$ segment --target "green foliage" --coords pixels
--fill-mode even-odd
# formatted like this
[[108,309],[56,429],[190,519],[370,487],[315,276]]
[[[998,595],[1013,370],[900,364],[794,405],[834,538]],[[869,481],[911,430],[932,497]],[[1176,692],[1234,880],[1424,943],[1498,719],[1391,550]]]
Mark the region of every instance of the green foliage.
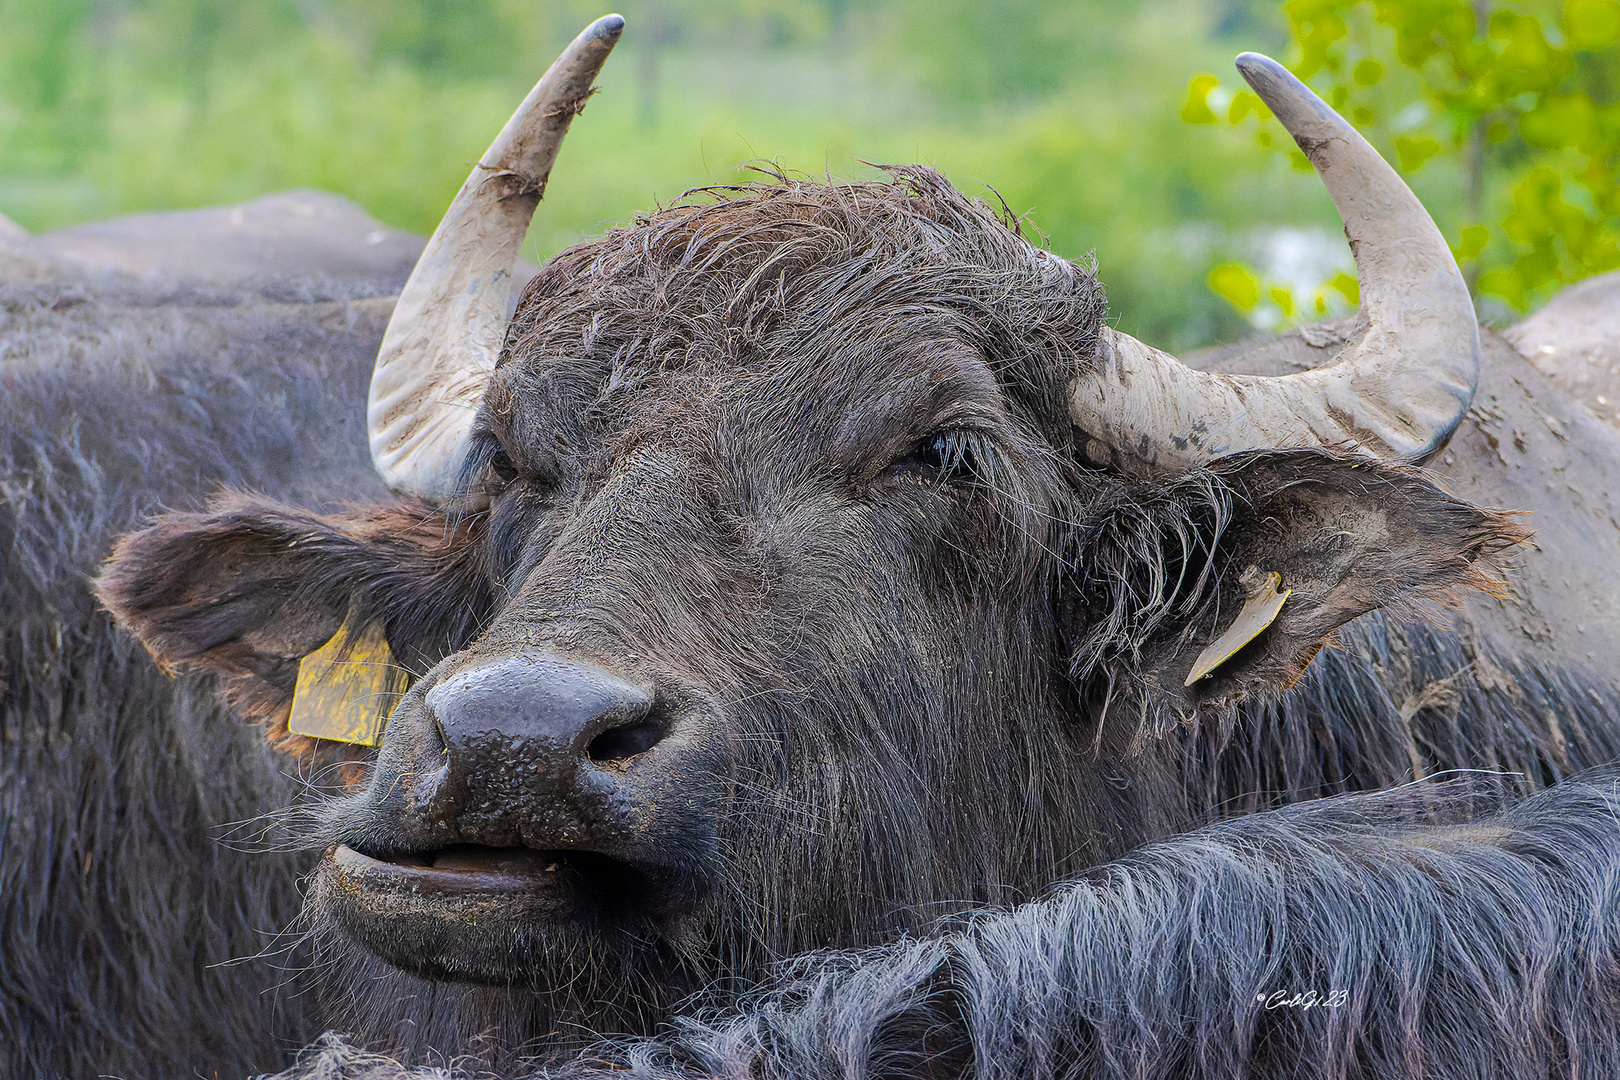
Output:
[[1210,289],[1246,315],[1252,313],[1260,304],[1262,288],[1259,278],[1246,266],[1240,263],[1225,263],[1212,268],[1207,279]]
[[1120,8],[1106,0],[997,0],[902,0],[886,3],[856,0],[855,11],[867,15],[883,40],[879,61],[914,76],[930,91],[955,108],[976,109],[1044,96],[1062,87],[1076,70],[1106,57],[1109,45],[1117,41]]
[[[1620,85],[1620,0],[1503,0],[1481,29],[1463,0],[1040,0],[624,0],[629,29],[563,159],[525,250],[535,260],[694,186],[736,181],[740,164],[762,157],[812,175],[871,176],[870,162],[927,162],[975,194],[993,184],[1034,235],[1072,258],[1094,252],[1121,327],[1166,348],[1182,349],[1262,327],[1339,312],[1355,299],[1330,202],[1255,94],[1215,76],[1238,50],[1295,48],[1295,64],[1399,165],[1437,216],[1480,289],[1523,307],[1568,281],[1616,265],[1616,85]],[[561,46],[602,8],[593,0],[0,0],[0,210],[39,230],[133,211],[221,203],[301,185],[337,191],[391,225],[427,233],[493,132]],[[1273,257],[1278,231],[1334,255],[1301,267]],[[1232,136],[1234,126],[1255,132],[1269,155]]]
[[[1183,349],[1244,331],[1243,319],[1203,285],[1211,267],[1241,256],[1259,210],[1301,216],[1320,196],[1293,190],[1213,126],[1188,130],[1177,117],[1187,76],[1282,34],[1270,0],[1021,0],[1000,6],[959,0],[624,0],[628,29],[583,122],[574,127],[524,253],[535,260],[692,187],[741,180],[740,164],[763,157],[812,175],[873,176],[869,162],[930,162],[972,194],[994,185],[1035,238],[1076,259],[1094,251],[1120,326],[1165,348]],[[604,8],[595,0],[0,0],[0,210],[37,231],[133,211],[215,204],[306,185],[350,196],[388,225],[428,233],[487,141],[559,48]]]
[[1355,276],[1341,272],[1307,292],[1305,297],[1297,299],[1295,289],[1290,283],[1271,281],[1243,262],[1230,262],[1213,267],[1206,280],[1209,289],[1254,323],[1268,328],[1301,320],[1312,321],[1344,313],[1359,302],[1359,288]]
[[1202,74],[1194,77],[1189,86],[1187,101],[1183,106],[1180,116],[1185,122],[1196,124],[1212,124],[1217,122],[1217,117],[1208,102],[1209,93],[1219,85],[1219,77],[1208,74]]
[[[1288,0],[1284,3],[1293,50],[1291,67],[1364,132],[1425,197],[1476,290],[1522,312],[1564,285],[1620,266],[1620,101],[1620,0],[1388,0]],[[1262,144],[1279,147],[1289,142],[1274,124],[1257,125]],[[1255,123],[1235,102],[1228,118],[1231,124]],[[1207,97],[1221,90],[1194,79],[1192,89]],[[1420,173],[1441,174],[1426,190]]]
[[[1243,48],[1279,49],[1287,40],[1282,8],[1271,0],[1024,0],[1001,6],[958,0],[624,0],[629,29],[582,121],[574,128],[524,253],[535,260],[694,186],[737,181],[741,164],[762,157],[812,175],[873,176],[865,162],[930,162],[971,193],[999,192],[1037,240],[1074,259],[1094,253],[1121,328],[1173,351],[1248,332],[1243,316],[1205,284],[1213,268],[1254,258],[1257,230],[1273,222],[1330,222],[1316,232],[1334,247],[1330,206],[1320,190],[1230,133],[1229,124],[1267,118],[1256,97],[1206,84],[1201,127],[1181,122],[1189,77],[1222,68]],[[595,0],[0,0],[0,210],[37,231],[127,212],[215,204],[301,185],[350,196],[388,225],[427,232],[508,112],[562,45],[604,8]],[[1268,265],[1257,273],[1255,318],[1344,307],[1337,291],[1281,282]]]

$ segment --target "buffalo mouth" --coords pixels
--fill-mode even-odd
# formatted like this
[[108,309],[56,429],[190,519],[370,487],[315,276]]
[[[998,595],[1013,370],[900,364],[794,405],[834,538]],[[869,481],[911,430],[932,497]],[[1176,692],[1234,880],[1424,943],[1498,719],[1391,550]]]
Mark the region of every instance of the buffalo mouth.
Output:
[[426,978],[506,985],[541,977],[546,953],[568,942],[654,937],[673,916],[672,902],[681,891],[657,868],[633,864],[598,852],[564,849],[498,848],[459,844],[431,851],[373,857],[341,843],[326,851],[316,876],[315,903],[320,914],[342,928],[348,938],[396,967]]
[[385,857],[370,857],[344,844],[338,844],[327,855],[334,868],[372,888],[394,889],[406,888],[419,895],[474,896],[564,891],[585,894],[617,904],[655,891],[652,874],[646,869],[591,851],[564,849],[549,850],[458,844],[435,850]]

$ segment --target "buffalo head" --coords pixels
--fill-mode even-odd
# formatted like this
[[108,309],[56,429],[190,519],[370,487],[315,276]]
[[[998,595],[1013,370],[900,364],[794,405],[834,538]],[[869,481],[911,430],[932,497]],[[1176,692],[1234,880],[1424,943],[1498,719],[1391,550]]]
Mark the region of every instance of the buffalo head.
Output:
[[[528,285],[508,325],[504,287],[561,136],[620,28],[613,17],[591,27],[547,75],[467,182],[402,295],[372,382],[373,458],[402,501],[325,515],[227,494],[206,513],[171,515],[124,541],[101,587],[109,605],[165,660],[210,668],[283,738],[297,665],[342,626],[378,626],[414,680],[352,792],[322,810],[327,847],[309,903],[326,937],[421,978],[507,986],[540,1003],[536,1034],[568,1020],[594,1030],[652,1024],[677,996],[810,947],[872,943],[958,907],[1014,901],[1146,839],[1179,830],[1208,810],[1179,785],[1172,730],[1222,719],[1237,699],[1288,685],[1338,626],[1369,610],[1439,597],[1482,579],[1475,564],[1518,536],[1502,518],[1451,499],[1407,466],[1441,445],[1469,403],[1480,348],[1469,297],[1438,231],[1388,166],[1330,110],[1272,61],[1246,55],[1239,66],[1315,162],[1341,208],[1360,269],[1365,332],[1333,367],[1276,379],[1208,376],[1111,329],[1093,271],[1030,245],[1011,222],[923,168],[894,169],[888,182],[825,185],[786,179],[701,193],[559,255]],[[1193,668],[1273,574],[1290,595],[1258,635]]]

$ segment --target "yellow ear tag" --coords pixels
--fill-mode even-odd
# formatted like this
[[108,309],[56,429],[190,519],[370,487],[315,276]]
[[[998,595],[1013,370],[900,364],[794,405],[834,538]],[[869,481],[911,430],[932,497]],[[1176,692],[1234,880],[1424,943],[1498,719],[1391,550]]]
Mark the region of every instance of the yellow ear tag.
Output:
[[1259,588],[1251,594],[1232,624],[1200,653],[1184,683],[1187,687],[1207,675],[1229,659],[1270,625],[1278,615],[1292,590],[1276,591],[1281,582],[1280,573],[1269,573]]
[[379,746],[386,721],[403,690],[400,670],[394,662],[381,626],[373,624],[351,641],[345,624],[326,644],[303,658],[299,667],[288,727],[292,733],[320,739],[371,746]]

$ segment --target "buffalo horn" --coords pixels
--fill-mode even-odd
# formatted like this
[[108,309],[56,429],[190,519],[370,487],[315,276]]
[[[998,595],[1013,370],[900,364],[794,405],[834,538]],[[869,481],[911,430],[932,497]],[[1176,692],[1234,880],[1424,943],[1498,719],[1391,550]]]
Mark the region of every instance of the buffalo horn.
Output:
[[589,95],[595,77],[621,33],[624,20],[616,14],[599,18],[571,43],[525,99],[470,174],[426,246],[402,292],[381,345],[369,392],[368,425],[373,462],[389,487],[440,502],[453,492],[466,452],[472,420],[504,341],[514,263],[567,129]]
[[1475,392],[1480,364],[1480,336],[1468,289],[1438,228],[1397,174],[1348,123],[1276,61],[1247,52],[1237,58],[1237,68],[1307,155],[1335,201],[1357,264],[1363,333],[1325,367],[1278,377],[1220,375],[1199,371],[1120,332],[1105,329],[1095,368],[1076,379],[1070,411],[1093,459],[1136,462],[1161,470],[1177,470],[1233,452],[1262,447],[1326,446],[1389,458],[1421,460],[1441,447],[1463,417]]

